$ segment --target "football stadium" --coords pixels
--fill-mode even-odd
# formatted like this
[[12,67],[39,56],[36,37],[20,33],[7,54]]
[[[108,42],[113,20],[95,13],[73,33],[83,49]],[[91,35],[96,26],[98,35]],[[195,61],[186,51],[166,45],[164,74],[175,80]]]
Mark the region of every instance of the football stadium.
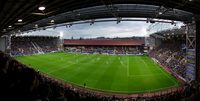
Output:
[[25,0],[1,0],[0,4],[2,8],[0,14],[1,21],[0,22],[0,82],[0,101],[200,101],[200,52],[199,48],[200,26],[200,21],[199,17],[200,11],[200,1],[196,0],[139,0],[54,0],[30,0],[29,2]]

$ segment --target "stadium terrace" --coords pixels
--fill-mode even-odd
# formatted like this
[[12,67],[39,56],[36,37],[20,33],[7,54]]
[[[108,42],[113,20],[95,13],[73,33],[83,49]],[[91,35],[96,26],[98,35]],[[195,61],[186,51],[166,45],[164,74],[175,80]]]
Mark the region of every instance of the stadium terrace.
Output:
[[81,45],[86,46],[90,45],[91,46],[139,46],[144,45],[144,40],[136,40],[138,39],[134,40],[114,40],[110,39],[112,40],[64,40],[64,45],[79,45],[79,46]]

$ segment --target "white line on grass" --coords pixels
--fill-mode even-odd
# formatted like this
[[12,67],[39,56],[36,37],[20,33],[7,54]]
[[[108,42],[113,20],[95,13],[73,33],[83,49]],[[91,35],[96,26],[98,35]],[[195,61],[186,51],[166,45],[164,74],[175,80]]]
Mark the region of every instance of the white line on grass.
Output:
[[[158,69],[161,71],[166,77],[167,75],[167,79],[168,77],[175,85],[176,86],[177,86],[177,82],[173,79],[171,78],[161,70],[162,67]],[[154,65],[156,66],[155,63]]]
[[[162,75],[164,74],[160,73],[154,73],[154,74],[142,75],[134,75],[134,77],[140,77],[149,76]],[[133,77],[131,74],[129,77]]]
[[148,66],[144,60],[140,57],[140,59],[144,64],[147,68]]
[[[65,64],[62,64],[63,67],[61,67],[57,69],[54,69],[54,70],[49,71],[48,73],[50,73],[50,74],[60,70],[59,71],[63,69],[70,67],[73,65],[78,64],[74,62],[78,62],[79,64],[87,64],[87,63],[81,63],[79,61],[73,61],[72,63],[71,61],[68,61],[68,65]],[[84,60],[85,58],[82,58],[78,60]],[[76,56],[76,57],[79,57],[79,56]],[[74,56],[75,56],[75,55]],[[77,59],[76,59],[77,60]],[[64,66],[63,65],[64,65]]]
[[[135,90],[132,92],[131,93],[136,93],[145,92],[143,93],[148,92],[152,92],[164,89],[176,87],[176,85],[174,85],[172,86],[159,88],[155,89],[141,90]],[[121,91],[115,90],[101,89],[92,87],[86,86],[86,90],[88,88],[92,90],[96,90],[105,92],[105,91],[110,92],[117,93],[115,92],[122,93],[129,93],[131,92],[129,91]],[[78,84],[70,81],[66,81],[65,79],[61,78],[57,78],[58,79],[67,82],[65,83],[75,84],[73,85],[84,87],[82,84]],[[52,76],[55,78],[56,78],[55,76],[51,75]]]
[[[157,91],[163,89],[171,88],[176,86],[178,85],[172,85],[174,86],[160,88],[156,89],[141,90],[133,90],[133,93],[142,92],[151,92],[149,91],[153,92],[151,91]],[[118,92],[123,92],[128,93],[131,91],[125,91],[111,90],[101,89],[90,87],[85,87],[87,88],[95,90],[95,89],[98,90],[103,91]],[[81,86],[83,87],[83,85],[81,84],[77,84],[73,82],[68,81],[62,78],[58,78],[56,79],[60,79],[69,83]],[[127,62],[127,66],[126,64],[127,68],[127,75],[130,76],[129,73],[129,56],[127,60],[126,58]],[[149,75],[134,75],[134,77],[137,76],[151,76]],[[160,70],[166,75],[161,69],[160,67],[159,71]],[[156,73],[161,75],[163,73]],[[71,65],[67,65],[69,66],[73,65],[72,63]],[[169,78],[168,74],[167,77]],[[57,78],[54,76],[53,76],[53,77]],[[59,69],[61,69],[60,67]],[[51,75],[50,73],[49,75]]]
[[[166,77],[167,75],[167,79],[168,77],[173,83],[174,81],[175,85],[177,85],[176,81],[175,81],[162,71],[160,67],[159,69]],[[147,65],[142,58],[142,63],[143,61],[146,66],[147,66]],[[153,65],[156,66],[156,64]]]
[[126,62],[123,58],[122,60],[121,58],[120,63],[124,68],[127,68],[127,64],[123,63]]
[[[55,69],[47,73],[49,73],[50,74],[57,71],[61,70],[68,67],[72,65],[74,65],[74,62],[73,64],[61,67],[62,68]],[[65,65],[67,64],[62,64]]]
[[127,77],[131,76],[129,74],[129,55],[126,60],[127,60]]

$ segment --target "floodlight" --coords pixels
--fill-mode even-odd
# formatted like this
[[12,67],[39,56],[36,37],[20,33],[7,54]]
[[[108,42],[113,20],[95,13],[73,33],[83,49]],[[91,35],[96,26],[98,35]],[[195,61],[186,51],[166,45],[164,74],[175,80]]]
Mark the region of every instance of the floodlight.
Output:
[[60,32],[60,36],[62,39],[63,35],[63,32],[61,30]]
[[41,6],[37,8],[42,11],[46,9],[45,8],[44,6]]
[[52,20],[49,22],[53,23],[56,21]]
[[18,19],[18,22],[22,22],[23,20],[22,19]]
[[160,15],[164,14],[160,11],[160,12],[157,13]]

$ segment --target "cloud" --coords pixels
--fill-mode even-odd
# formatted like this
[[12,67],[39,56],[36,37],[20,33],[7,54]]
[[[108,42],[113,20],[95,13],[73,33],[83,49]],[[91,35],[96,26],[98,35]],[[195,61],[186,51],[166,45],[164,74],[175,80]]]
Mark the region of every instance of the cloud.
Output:
[[[146,34],[146,30],[143,29],[146,29],[148,26],[149,25],[143,22],[136,22],[132,23],[128,22],[122,22],[118,24],[115,23],[117,22],[101,22],[99,23],[95,23],[92,25],[91,26],[88,24],[75,25],[70,28],[65,30],[64,33],[65,33],[64,35],[65,37],[69,36],[71,36],[67,38],[71,38],[73,36],[75,38],[83,37],[84,38],[104,37],[125,37],[140,36],[144,36]],[[60,30],[62,30],[61,28]]]
[[63,38],[67,38],[68,39],[72,37],[75,38],[81,38],[79,37],[86,38],[105,37],[112,37],[110,38],[117,37],[123,37],[142,36],[147,36],[152,33],[156,31],[165,29],[170,28],[174,28],[170,25],[172,24],[158,24],[155,28],[153,27],[151,31],[147,31],[147,29],[150,25],[150,23],[135,21],[124,21],[116,25],[116,22],[102,22],[94,23],[93,25],[89,25],[89,23],[81,24],[74,25],[69,28],[64,27],[66,26],[58,27],[55,29],[50,29],[38,31],[26,34],[29,35],[44,35],[57,36],[61,35],[58,33],[63,32]]

